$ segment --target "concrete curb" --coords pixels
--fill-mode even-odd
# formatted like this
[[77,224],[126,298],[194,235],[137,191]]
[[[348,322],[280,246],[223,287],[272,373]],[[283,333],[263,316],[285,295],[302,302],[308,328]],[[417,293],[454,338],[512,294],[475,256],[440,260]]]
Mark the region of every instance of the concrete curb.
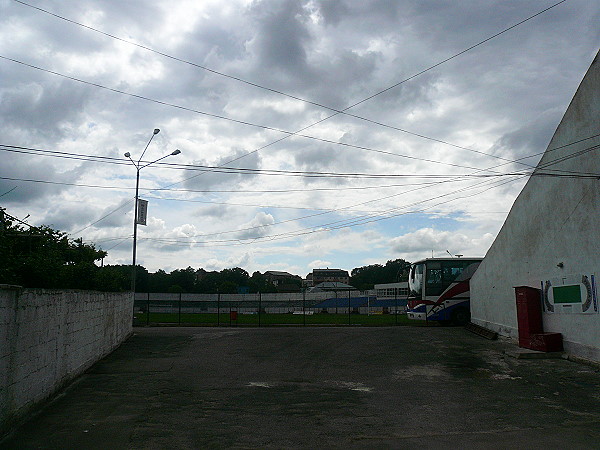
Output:
[[506,350],[503,352],[508,356],[518,359],[566,359],[564,352],[544,352],[526,349],[522,348]]

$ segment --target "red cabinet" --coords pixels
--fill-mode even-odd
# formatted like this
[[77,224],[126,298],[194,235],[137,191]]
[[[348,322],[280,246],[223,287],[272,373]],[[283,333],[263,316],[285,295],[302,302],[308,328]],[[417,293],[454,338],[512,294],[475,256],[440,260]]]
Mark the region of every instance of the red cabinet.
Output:
[[517,313],[519,340],[519,345],[524,348],[529,341],[531,334],[542,333],[543,329],[541,301],[541,290],[527,286],[517,286],[515,290]]
[[562,342],[562,335],[559,333],[543,333],[543,325],[541,299],[541,290],[527,286],[519,286],[515,288],[519,342],[520,347],[546,352],[557,351],[562,351],[563,347]]

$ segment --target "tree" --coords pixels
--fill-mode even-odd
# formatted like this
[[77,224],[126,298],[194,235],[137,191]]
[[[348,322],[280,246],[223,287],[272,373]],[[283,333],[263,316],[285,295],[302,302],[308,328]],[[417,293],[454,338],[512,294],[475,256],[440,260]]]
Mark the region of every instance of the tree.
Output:
[[2,211],[3,220],[0,229],[0,283],[21,285],[26,287],[51,288],[86,289],[93,289],[95,276],[99,269],[94,263],[106,256],[106,252],[95,248],[93,244],[86,244],[80,239],[70,241],[65,233],[46,226],[35,227],[22,225]]
[[379,264],[370,265],[356,268],[351,271],[351,275],[350,284],[360,290],[364,290],[373,289],[375,284],[390,283],[404,281],[408,281],[408,272],[411,264],[401,258],[394,260],[390,260],[383,266]]
[[131,287],[131,266],[125,265],[107,265],[100,268],[95,275],[94,280],[94,289],[102,291],[117,292],[129,291]]
[[196,278],[196,272],[193,268],[188,266],[186,269],[180,269],[172,271],[169,276],[170,280],[171,286],[178,286],[181,290],[175,292],[183,292],[190,293],[194,291],[195,284]]
[[198,280],[196,284],[195,291],[201,293],[217,293],[221,279],[219,272],[213,271],[209,272],[203,271],[202,277]]
[[170,280],[170,276],[164,270],[160,269],[154,273],[149,275],[149,281],[148,292],[167,292],[170,285],[171,285]]
[[249,281],[250,276],[247,271],[239,267],[235,267],[230,269],[222,269],[221,274],[224,280],[233,282],[237,284],[237,286],[247,286]]
[[221,282],[218,289],[218,292],[228,294],[233,294],[237,293],[237,289],[239,285],[232,281],[226,280],[222,282]]
[[264,274],[256,270],[252,275],[248,281],[249,288],[251,293],[256,293],[260,292],[265,293],[273,293],[278,292],[276,288],[273,284],[268,282]]

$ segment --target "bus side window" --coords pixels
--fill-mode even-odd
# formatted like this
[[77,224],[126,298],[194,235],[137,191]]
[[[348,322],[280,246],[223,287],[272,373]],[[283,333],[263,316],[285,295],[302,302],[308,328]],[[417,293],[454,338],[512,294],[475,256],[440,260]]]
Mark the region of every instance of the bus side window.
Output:
[[426,296],[439,295],[443,292],[444,288],[442,278],[442,265],[438,262],[432,262],[427,266],[426,279]]
[[445,267],[443,273],[443,278],[445,282],[450,283],[455,280],[462,271],[462,268],[454,267]]

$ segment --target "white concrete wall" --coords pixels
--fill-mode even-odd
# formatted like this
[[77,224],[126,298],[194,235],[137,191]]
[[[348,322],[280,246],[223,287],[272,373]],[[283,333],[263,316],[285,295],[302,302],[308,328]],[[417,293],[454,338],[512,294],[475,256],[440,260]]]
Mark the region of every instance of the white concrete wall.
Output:
[[0,286],[0,431],[7,428],[11,422],[29,411],[33,406],[49,397],[71,380],[114,349],[132,333],[132,320],[133,298],[130,293],[107,293],[97,292],[9,288]]
[[[501,230],[471,282],[471,308],[473,322],[494,330],[505,336],[517,336],[517,324],[514,286],[525,285],[539,288],[541,281],[573,274],[600,273],[600,180],[593,179],[532,176],[516,200]],[[600,144],[600,138],[587,139],[573,145],[564,146],[600,133],[600,62],[597,56],[577,91],[536,170],[540,171],[544,166],[565,157],[574,156],[556,164],[549,165],[546,169],[600,174],[600,149],[587,150]],[[544,314],[544,331],[562,333],[566,351],[577,356],[600,361],[600,315],[566,314]]]

